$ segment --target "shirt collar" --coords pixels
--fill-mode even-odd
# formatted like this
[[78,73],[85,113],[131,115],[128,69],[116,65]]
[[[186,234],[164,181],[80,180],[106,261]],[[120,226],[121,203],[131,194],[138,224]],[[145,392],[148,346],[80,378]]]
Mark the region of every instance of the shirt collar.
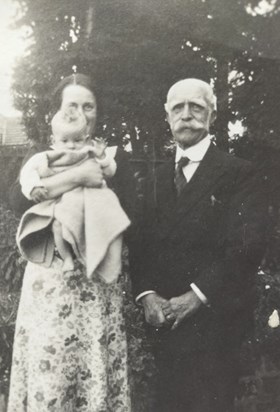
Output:
[[210,135],[207,135],[207,136],[194,145],[187,148],[185,150],[180,147],[177,144],[176,150],[175,163],[179,163],[178,162],[182,156],[189,157],[190,161],[197,162],[201,162],[204,157],[211,143],[211,139]]

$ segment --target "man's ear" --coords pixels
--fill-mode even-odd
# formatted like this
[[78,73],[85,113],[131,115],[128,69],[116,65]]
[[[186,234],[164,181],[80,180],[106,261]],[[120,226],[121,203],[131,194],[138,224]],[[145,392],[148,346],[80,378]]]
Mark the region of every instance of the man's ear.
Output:
[[170,124],[169,115],[167,104],[166,102],[164,105],[164,107],[166,115],[166,119],[169,124]]

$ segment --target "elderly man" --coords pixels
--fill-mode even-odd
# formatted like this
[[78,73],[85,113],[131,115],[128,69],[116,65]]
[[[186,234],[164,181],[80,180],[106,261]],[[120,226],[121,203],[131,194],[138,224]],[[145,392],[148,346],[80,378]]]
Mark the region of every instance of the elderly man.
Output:
[[216,116],[216,99],[210,85],[198,79],[185,79],[174,84],[168,92],[165,108],[170,128],[176,144],[175,159],[159,167],[147,184],[143,229],[141,241],[141,258],[134,273],[134,286],[138,302],[143,305],[146,321],[156,329],[155,355],[159,373],[158,412],[221,412],[232,411],[235,391],[238,375],[238,354],[244,333],[252,323],[254,299],[254,277],[264,249],[264,224],[265,208],[261,181],[254,172],[250,163],[221,152],[210,140],[209,129]]

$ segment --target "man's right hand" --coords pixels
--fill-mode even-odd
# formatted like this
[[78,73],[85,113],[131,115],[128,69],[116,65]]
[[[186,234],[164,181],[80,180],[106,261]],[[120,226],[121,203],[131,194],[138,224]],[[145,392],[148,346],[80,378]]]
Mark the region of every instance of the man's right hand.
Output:
[[102,186],[103,180],[103,175],[102,170],[99,164],[93,159],[87,159],[79,165],[75,167],[76,174],[79,184],[79,186],[93,188],[98,188]]
[[146,295],[141,299],[141,303],[143,304],[146,322],[155,327],[158,328],[168,324],[167,320],[166,319],[162,310],[162,305],[164,304],[165,306],[169,304],[168,300],[165,299],[155,293],[151,293]]

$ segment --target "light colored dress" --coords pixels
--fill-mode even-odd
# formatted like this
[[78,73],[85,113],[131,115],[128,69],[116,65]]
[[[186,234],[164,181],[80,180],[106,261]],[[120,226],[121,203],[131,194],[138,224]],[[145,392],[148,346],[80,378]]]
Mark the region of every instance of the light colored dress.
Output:
[[96,277],[89,281],[79,268],[73,273],[62,274],[62,261],[56,257],[51,268],[46,268],[29,262],[25,273],[16,327],[8,412],[131,412],[127,364],[127,344],[123,314],[123,293],[120,280],[107,284],[100,278]]

